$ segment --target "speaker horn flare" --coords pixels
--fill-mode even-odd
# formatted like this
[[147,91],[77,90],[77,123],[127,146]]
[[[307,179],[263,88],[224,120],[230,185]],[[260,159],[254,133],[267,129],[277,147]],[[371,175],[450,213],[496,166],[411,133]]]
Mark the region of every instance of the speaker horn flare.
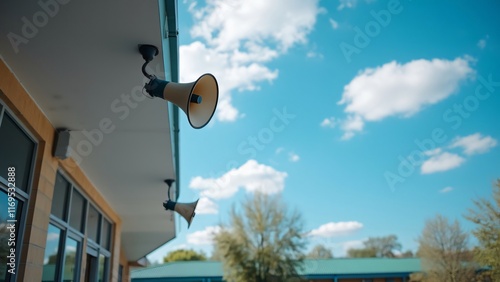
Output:
[[163,205],[166,210],[172,210],[178,213],[184,218],[185,218],[188,224],[188,229],[195,215],[195,211],[197,204],[199,200],[196,201],[191,203],[180,203],[174,202],[170,200],[165,201],[167,202],[163,202]]

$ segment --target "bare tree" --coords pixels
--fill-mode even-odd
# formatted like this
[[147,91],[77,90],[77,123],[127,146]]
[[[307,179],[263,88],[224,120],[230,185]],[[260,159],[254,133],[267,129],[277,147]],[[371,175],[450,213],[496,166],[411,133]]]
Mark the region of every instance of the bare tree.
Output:
[[333,254],[331,249],[324,246],[325,245],[319,244],[315,246],[314,247],[307,255],[307,258],[314,259],[328,259],[333,258]]
[[236,281],[249,282],[286,281],[293,277],[296,281],[297,270],[301,267],[304,255],[305,241],[301,216],[297,211],[289,212],[285,204],[278,198],[259,193],[256,193],[252,199],[249,198],[240,205],[243,211],[239,213],[234,206],[230,216],[230,226],[222,226],[220,232],[214,235],[215,248],[222,260],[225,280],[231,282]]
[[436,217],[427,221],[421,235],[418,239],[420,246],[419,255],[422,259],[422,265],[423,269],[426,273],[426,281],[447,282],[465,282],[471,281],[474,275],[474,270],[468,249],[468,234],[461,229],[459,222],[455,220],[453,223],[449,223],[447,218],[441,215],[437,215]]
[[353,248],[349,249],[347,252],[348,257],[354,257],[352,258],[361,257],[387,257],[392,258],[396,257],[396,251],[400,251],[402,247],[398,240],[396,235],[390,235],[382,237],[371,237],[363,242],[364,247],[359,249]]

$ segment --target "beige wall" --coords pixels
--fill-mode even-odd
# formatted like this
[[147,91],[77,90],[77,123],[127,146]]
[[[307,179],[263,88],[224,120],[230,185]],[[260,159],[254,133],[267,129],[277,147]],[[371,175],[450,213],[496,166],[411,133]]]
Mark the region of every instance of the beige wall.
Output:
[[[0,99],[13,111],[17,118],[21,120],[23,126],[29,130],[38,141],[38,147],[32,188],[30,198],[19,267],[19,281],[41,281],[43,266],[43,261],[56,173],[58,169],[63,170],[79,188],[83,190],[87,197],[96,204],[99,208],[114,224],[111,260],[111,275],[112,281],[116,281],[118,276],[118,266],[121,262],[124,267],[123,279],[128,282],[129,268],[121,247],[121,220],[118,215],[109,205],[75,162],[70,158],[63,161],[52,157],[52,149],[56,130],[28,94],[16,78],[0,58]],[[82,274],[85,270],[85,256],[82,256]],[[82,253],[85,253],[86,244],[84,244]]]

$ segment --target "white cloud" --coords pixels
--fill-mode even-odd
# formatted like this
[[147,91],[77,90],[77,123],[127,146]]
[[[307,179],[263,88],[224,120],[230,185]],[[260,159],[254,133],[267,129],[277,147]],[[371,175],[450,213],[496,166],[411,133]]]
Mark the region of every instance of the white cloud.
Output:
[[454,141],[450,147],[451,148],[461,147],[466,155],[472,155],[476,154],[485,153],[489,151],[489,150],[497,145],[497,140],[496,140],[490,136],[482,136],[479,132],[474,134],[463,137],[457,137]]
[[347,222],[330,222],[322,225],[316,229],[309,232],[309,236],[327,237],[331,237],[347,235],[351,234],[359,230],[363,227],[362,223],[355,221],[351,221]]
[[485,39],[482,39],[478,41],[477,45],[480,49],[484,49],[485,48],[487,43]]
[[352,8],[356,7],[358,1],[356,0],[339,0],[339,7],[338,5],[337,10],[343,10],[345,8]]
[[363,242],[367,240],[352,240],[348,241],[345,241],[340,243],[341,253],[336,256],[343,256],[347,255],[347,251],[350,249],[356,249],[364,247],[364,246]]
[[221,227],[219,226],[208,226],[203,230],[194,232],[186,235],[186,239],[188,243],[188,244],[199,245],[209,245],[213,244],[213,239],[214,235],[215,235],[221,231]]
[[287,173],[278,171],[272,167],[261,164],[254,160],[250,160],[238,168],[233,169],[227,172],[219,178],[205,178],[198,176],[192,179],[189,185],[190,188],[201,191],[200,193],[202,197],[208,197],[214,199],[219,199],[232,197],[241,187],[248,192],[260,192],[270,194],[281,192],[284,188],[284,183]]
[[457,58],[453,60],[436,59],[430,60],[421,59],[402,64],[393,61],[376,68],[368,68],[363,70],[344,87],[342,98],[337,104],[346,106],[344,110],[349,116],[343,131],[353,136],[357,131],[361,131],[365,122],[370,121],[378,121],[391,116],[397,116],[410,117],[426,106],[435,104],[445,99],[457,91],[461,82],[472,76],[475,72],[469,65],[471,58]]
[[454,188],[449,186],[447,187],[446,187],[440,190],[439,192],[445,194],[443,193],[448,193],[454,190]]
[[217,214],[218,212],[218,205],[214,202],[209,199],[210,198],[205,197],[201,197],[198,202],[196,209],[196,214]]
[[485,37],[479,40],[477,44],[478,48],[483,49],[486,47],[488,39],[489,39],[489,35],[486,35]]
[[339,26],[338,22],[331,18],[330,17],[329,21],[331,25],[334,30],[337,29],[338,29]]
[[436,148],[436,149],[425,151],[424,154],[428,156],[432,156],[440,154],[442,151],[442,149],[440,148]]
[[351,139],[354,135],[355,132],[360,132],[362,131],[364,127],[364,123],[363,119],[359,116],[355,115],[349,115],[346,120],[342,121],[342,126],[341,126],[344,131],[344,135],[342,136],[342,140],[347,140]]
[[432,156],[432,157],[424,162],[421,167],[421,174],[428,174],[450,170],[459,166],[465,161],[465,159],[456,154],[451,153],[447,152],[443,152]]
[[279,154],[285,150],[283,147],[278,147],[275,152],[275,154]]
[[325,118],[320,124],[321,127],[326,127],[333,128],[340,122],[334,117],[328,117],[330,118]]
[[317,16],[322,10],[318,5],[319,0],[280,0],[272,1],[258,0],[254,1],[232,0],[208,0],[205,7],[200,7],[196,4],[191,4],[189,10],[193,16],[195,23],[191,30],[191,35],[198,40],[188,45],[180,46],[180,74],[182,83],[195,80],[198,76],[206,72],[214,74],[218,80],[220,89],[220,99],[216,115],[217,119],[221,121],[233,121],[240,117],[239,112],[231,102],[231,96],[234,91],[254,91],[259,89],[259,84],[265,81],[271,82],[278,77],[278,70],[271,70],[265,64],[285,53],[288,49],[295,45],[307,42],[307,36],[313,29]]
[[289,161],[292,162],[298,162],[300,160],[300,156],[295,153],[291,152],[289,154]]
[[308,51],[306,55],[307,58],[315,58],[322,59],[324,58],[323,54],[320,53],[315,51]]

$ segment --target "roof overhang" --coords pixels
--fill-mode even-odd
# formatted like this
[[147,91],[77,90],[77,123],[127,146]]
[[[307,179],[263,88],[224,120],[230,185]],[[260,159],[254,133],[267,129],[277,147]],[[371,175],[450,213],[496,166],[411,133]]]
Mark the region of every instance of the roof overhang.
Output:
[[[0,55],[56,129],[65,128],[71,130],[71,147],[75,161],[122,219],[122,245],[129,261],[137,260],[175,237],[175,220],[171,213],[164,210],[162,203],[166,196],[167,187],[162,180],[176,177],[176,167],[174,157],[176,145],[172,133],[172,112],[166,101],[159,99],[147,99],[141,92],[146,80],[140,71],[144,61],[138,51],[138,44],[147,43],[160,47],[160,53],[151,64],[151,72],[161,78],[177,79],[177,45],[169,44],[168,35],[164,28],[168,21],[177,19],[166,19],[168,9],[175,9],[175,0],[159,0],[139,1],[133,0],[111,1],[88,0],[84,1],[57,0],[24,1],[4,0],[0,2]],[[170,68],[170,57],[175,59]],[[175,11],[169,11],[175,17]]]

